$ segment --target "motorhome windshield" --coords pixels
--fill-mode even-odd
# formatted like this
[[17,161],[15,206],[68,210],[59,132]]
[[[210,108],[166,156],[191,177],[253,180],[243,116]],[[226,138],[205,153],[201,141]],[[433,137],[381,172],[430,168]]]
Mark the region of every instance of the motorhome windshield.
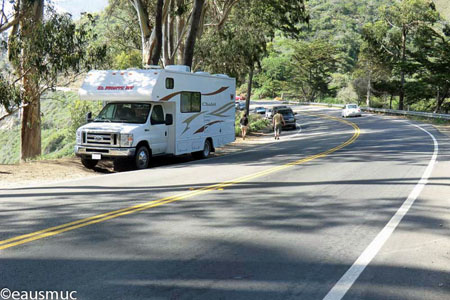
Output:
[[142,103],[108,103],[94,120],[94,122],[112,122],[129,123],[133,123],[142,124],[146,122],[151,106],[150,104]]

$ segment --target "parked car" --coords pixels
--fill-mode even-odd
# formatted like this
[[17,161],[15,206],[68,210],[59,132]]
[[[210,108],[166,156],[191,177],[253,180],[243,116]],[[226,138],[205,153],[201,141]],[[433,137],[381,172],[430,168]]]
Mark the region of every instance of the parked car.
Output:
[[351,117],[361,116],[361,111],[360,107],[356,104],[346,104],[344,108],[341,113],[342,118]]
[[236,101],[235,104],[235,109],[238,110],[245,110],[246,103],[244,102],[246,101]]
[[264,115],[266,114],[266,108],[262,107],[256,107],[253,111],[254,113]]
[[266,118],[270,119],[273,118],[273,115],[276,114],[277,111],[281,109],[290,109],[290,108],[284,105],[280,105],[278,106],[274,106],[271,108],[266,109]]
[[289,128],[295,130],[297,127],[295,116],[295,114],[292,110],[291,108],[286,108],[282,109],[279,109],[274,113],[278,113],[282,114],[285,122],[285,124],[283,127],[283,129]]

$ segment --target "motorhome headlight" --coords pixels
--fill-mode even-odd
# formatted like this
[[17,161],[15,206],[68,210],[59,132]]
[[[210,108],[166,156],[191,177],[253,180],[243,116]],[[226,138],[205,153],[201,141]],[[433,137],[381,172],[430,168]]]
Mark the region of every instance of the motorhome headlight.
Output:
[[133,143],[133,134],[120,134],[120,146],[123,147],[131,147]]
[[81,138],[82,134],[81,130],[77,130],[76,133],[76,144],[81,144]]

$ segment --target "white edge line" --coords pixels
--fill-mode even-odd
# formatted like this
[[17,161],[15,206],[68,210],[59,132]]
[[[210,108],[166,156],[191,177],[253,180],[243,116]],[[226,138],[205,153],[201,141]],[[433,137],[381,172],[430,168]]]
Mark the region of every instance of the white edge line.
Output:
[[427,183],[437,159],[438,151],[438,143],[434,136],[424,128],[415,124],[409,123],[428,134],[432,138],[434,145],[434,151],[429,163],[419,182],[416,185],[402,205],[395,214],[364,251],[347,271],[326,295],[322,300],[338,300],[342,299],[358,278],[364,270],[369,264],[389,238],[416,200]]

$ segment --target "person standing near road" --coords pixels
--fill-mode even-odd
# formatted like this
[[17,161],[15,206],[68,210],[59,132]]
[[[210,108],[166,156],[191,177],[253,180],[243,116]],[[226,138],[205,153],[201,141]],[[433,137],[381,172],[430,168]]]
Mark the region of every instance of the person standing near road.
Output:
[[242,135],[243,140],[245,140],[246,134],[247,134],[248,126],[249,121],[246,113],[245,112],[243,116],[240,120],[240,123]]
[[282,114],[279,112],[277,112],[273,117],[273,121],[274,135],[276,140],[278,140],[280,139],[280,135],[282,130],[282,126],[286,125],[285,124],[285,121]]

